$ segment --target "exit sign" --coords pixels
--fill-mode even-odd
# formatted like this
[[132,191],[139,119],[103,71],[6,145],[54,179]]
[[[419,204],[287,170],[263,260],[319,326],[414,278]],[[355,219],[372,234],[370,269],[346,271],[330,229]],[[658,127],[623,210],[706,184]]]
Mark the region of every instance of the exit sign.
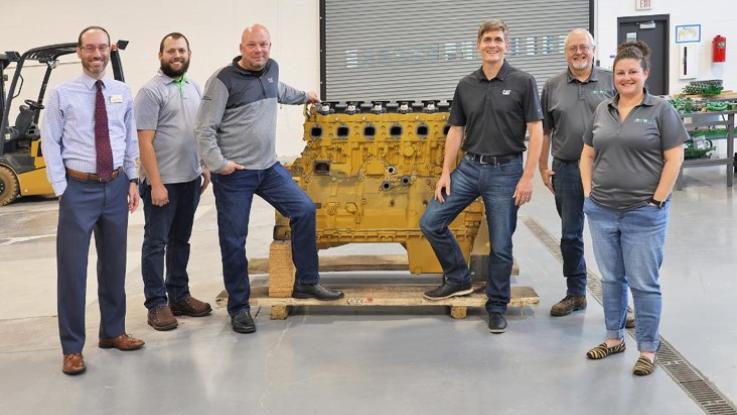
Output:
[[636,2],[636,10],[650,10],[652,7],[652,0],[635,0]]

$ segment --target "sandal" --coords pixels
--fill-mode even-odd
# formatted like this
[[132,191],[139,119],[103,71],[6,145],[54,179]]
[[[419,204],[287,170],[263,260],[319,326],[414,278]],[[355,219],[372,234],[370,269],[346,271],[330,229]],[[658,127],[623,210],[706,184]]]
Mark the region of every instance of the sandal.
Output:
[[653,373],[655,369],[655,362],[646,357],[640,356],[636,362],[633,368],[633,374],[639,376],[645,376],[649,375]]
[[602,359],[612,354],[624,352],[626,348],[624,340],[620,343],[612,347],[607,347],[606,342],[600,344],[588,351],[586,355],[589,359],[596,360]]

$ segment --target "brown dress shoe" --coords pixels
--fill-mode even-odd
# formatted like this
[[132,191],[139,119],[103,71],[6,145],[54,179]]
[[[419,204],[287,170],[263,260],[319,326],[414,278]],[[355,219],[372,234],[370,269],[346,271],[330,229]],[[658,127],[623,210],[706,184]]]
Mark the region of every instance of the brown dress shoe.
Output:
[[209,315],[211,313],[212,309],[209,303],[202,302],[191,296],[189,296],[175,303],[170,304],[171,310],[175,316],[184,315],[194,317],[201,317]]
[[86,369],[82,354],[80,353],[72,353],[70,354],[65,354],[63,358],[63,367],[62,372],[68,375],[77,375],[83,373]]
[[174,329],[178,326],[178,322],[172,313],[168,305],[163,305],[152,308],[148,312],[148,324],[156,330],[165,331]]
[[122,351],[130,351],[140,349],[145,343],[143,340],[137,339],[125,334],[112,338],[100,338],[98,344],[100,348],[115,348]]

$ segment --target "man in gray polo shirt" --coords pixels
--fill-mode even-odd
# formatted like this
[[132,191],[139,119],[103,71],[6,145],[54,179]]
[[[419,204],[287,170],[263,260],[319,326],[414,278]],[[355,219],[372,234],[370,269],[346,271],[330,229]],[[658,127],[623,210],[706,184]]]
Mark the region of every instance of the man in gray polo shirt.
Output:
[[[148,324],[157,330],[171,330],[179,325],[174,315],[205,316],[211,313],[210,305],[192,297],[189,292],[187,268],[190,251],[189,241],[195,214],[201,193],[209,181],[209,172],[201,169],[193,129],[201,97],[200,87],[186,77],[191,55],[188,41],[183,34],[175,32],[166,35],[161,41],[159,55],[161,70],[139,92],[135,99],[135,111],[142,169],[141,174],[140,192],[144,204],[145,230],[142,252],[142,274],[144,283],[145,305],[148,310]],[[200,175],[206,177],[203,184]]]
[[[446,140],[443,170],[436,186],[435,197],[429,204],[420,222],[420,228],[432,247],[443,269],[444,279],[442,285],[425,293],[425,299],[436,300],[470,294],[472,290],[469,269],[462,253],[448,226],[463,209],[479,197],[483,198],[488,223],[491,248],[487,278],[487,298],[486,308],[489,313],[489,330],[493,333],[503,333],[507,325],[504,315],[510,298],[510,278],[512,267],[512,236],[516,228],[517,208],[531,199],[533,186],[532,181],[538,160],[542,138],[542,115],[536,82],[533,76],[511,66],[505,59],[508,41],[508,27],[500,20],[491,20],[481,24],[477,36],[477,46],[483,65],[476,71],[460,80],[456,89],[448,122],[450,127]],[[525,150],[525,131],[530,133],[528,157],[523,169],[522,154]],[[461,147],[467,154],[454,171],[458,151]]]
[[[560,247],[563,260],[563,273],[567,280],[567,295],[551,308],[551,316],[563,316],[586,308],[586,264],[584,258],[583,231],[584,225],[583,203],[584,198],[578,163],[583,146],[583,137],[585,130],[590,124],[597,104],[614,95],[611,72],[593,65],[595,47],[592,35],[586,29],[574,29],[565,38],[565,52],[568,66],[566,70],[546,82],[542,94],[542,104],[544,115],[544,138],[539,167],[544,184],[554,193],[556,206],[562,225]],[[548,165],[548,156],[551,146],[553,158],[552,169]]]

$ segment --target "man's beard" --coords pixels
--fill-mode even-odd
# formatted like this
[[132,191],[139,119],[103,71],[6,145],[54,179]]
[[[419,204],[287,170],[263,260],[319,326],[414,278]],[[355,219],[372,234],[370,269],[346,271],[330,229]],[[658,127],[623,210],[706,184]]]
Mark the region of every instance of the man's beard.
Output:
[[181,69],[177,70],[173,69],[168,63],[161,62],[161,71],[167,76],[173,78],[179,78],[187,72],[189,65],[189,60],[182,63]]

